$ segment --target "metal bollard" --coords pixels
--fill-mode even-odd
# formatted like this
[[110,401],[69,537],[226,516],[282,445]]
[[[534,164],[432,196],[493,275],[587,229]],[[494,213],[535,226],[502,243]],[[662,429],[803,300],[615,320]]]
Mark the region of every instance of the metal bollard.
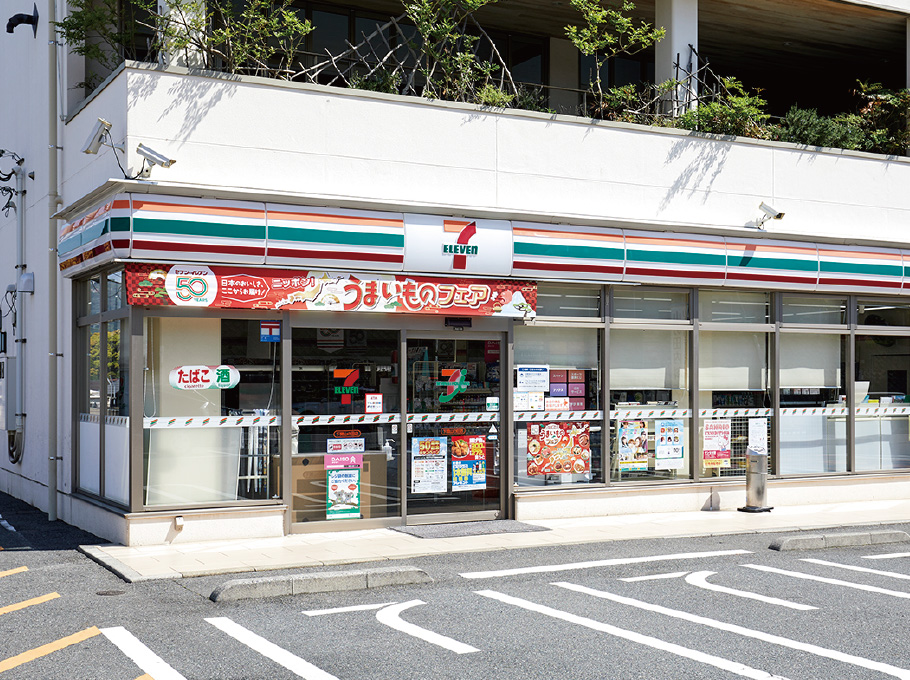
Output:
[[746,506],[737,510],[751,513],[768,512],[774,508],[767,506],[767,475],[768,457],[766,453],[761,453],[749,450],[746,455]]

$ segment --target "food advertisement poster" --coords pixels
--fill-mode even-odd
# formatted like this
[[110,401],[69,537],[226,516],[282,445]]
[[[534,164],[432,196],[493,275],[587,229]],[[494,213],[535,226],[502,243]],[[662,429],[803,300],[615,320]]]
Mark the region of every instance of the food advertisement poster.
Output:
[[443,437],[413,437],[411,451],[411,493],[443,493],[447,491],[447,439]]
[[704,467],[730,467],[731,463],[731,420],[726,420],[704,420],[703,449]]
[[326,516],[327,520],[339,519],[360,518],[360,508],[361,472],[360,468],[347,468],[326,470],[327,497]]
[[452,491],[473,490],[481,490],[486,488],[486,441],[483,435],[476,436],[454,436],[451,440],[452,478]]
[[684,429],[682,420],[656,420],[655,425],[655,469],[681,469],[685,467],[684,452]]
[[528,476],[568,473],[581,474],[589,472],[591,456],[589,422],[527,423],[527,472]]
[[643,420],[632,420],[630,421],[620,421],[619,428],[619,463],[621,471],[648,471],[648,431],[647,422]]

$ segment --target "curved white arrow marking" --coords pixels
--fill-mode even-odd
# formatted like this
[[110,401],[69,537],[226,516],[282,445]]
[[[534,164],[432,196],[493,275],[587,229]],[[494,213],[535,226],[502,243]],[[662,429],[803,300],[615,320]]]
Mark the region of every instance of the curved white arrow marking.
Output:
[[425,604],[425,602],[418,600],[413,600],[406,602],[392,605],[385,607],[376,613],[376,617],[379,622],[401,632],[444,648],[459,654],[476,652],[480,650],[456,640],[403,621],[400,617],[402,611],[415,606]]
[[816,607],[765,596],[750,592],[744,591],[709,583],[707,582],[707,578],[717,572],[707,571],[700,571],[691,573],[685,577],[686,582],[697,587],[712,591],[760,601],[789,608],[800,610],[812,610],[817,609]]

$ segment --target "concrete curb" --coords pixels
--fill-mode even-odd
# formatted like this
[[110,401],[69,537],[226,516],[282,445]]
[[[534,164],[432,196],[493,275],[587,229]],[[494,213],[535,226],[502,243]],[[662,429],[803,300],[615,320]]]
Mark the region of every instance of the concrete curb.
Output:
[[903,542],[910,541],[910,535],[903,531],[888,530],[880,531],[838,533],[826,534],[809,534],[781,537],[774,540],[768,548],[781,551],[818,549],[872,545]]
[[222,602],[258,598],[364,589],[395,585],[407,585],[429,583],[434,581],[424,570],[413,567],[384,567],[380,568],[245,579],[236,579],[228,581],[216,588],[209,597],[213,602]]

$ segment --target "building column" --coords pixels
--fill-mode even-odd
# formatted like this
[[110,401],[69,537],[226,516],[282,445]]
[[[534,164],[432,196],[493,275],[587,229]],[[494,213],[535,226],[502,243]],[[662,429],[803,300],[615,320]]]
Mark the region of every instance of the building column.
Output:
[[[698,50],[698,0],[656,0],[655,11],[655,27],[663,27],[666,31],[666,36],[655,47],[655,64],[656,82],[661,83],[671,79],[685,80],[687,74],[695,73],[698,68],[697,58],[692,49]],[[677,114],[687,109],[694,108],[697,89],[694,81],[690,81],[689,85],[678,88],[676,94],[676,101],[672,107],[672,113]],[[679,72],[675,69],[678,62]]]
[[581,103],[579,93],[580,86],[579,77],[579,53],[576,47],[567,39],[550,37],[549,42],[549,64],[548,83],[551,88],[562,88],[549,90],[549,107],[558,113],[578,115],[580,110]]

